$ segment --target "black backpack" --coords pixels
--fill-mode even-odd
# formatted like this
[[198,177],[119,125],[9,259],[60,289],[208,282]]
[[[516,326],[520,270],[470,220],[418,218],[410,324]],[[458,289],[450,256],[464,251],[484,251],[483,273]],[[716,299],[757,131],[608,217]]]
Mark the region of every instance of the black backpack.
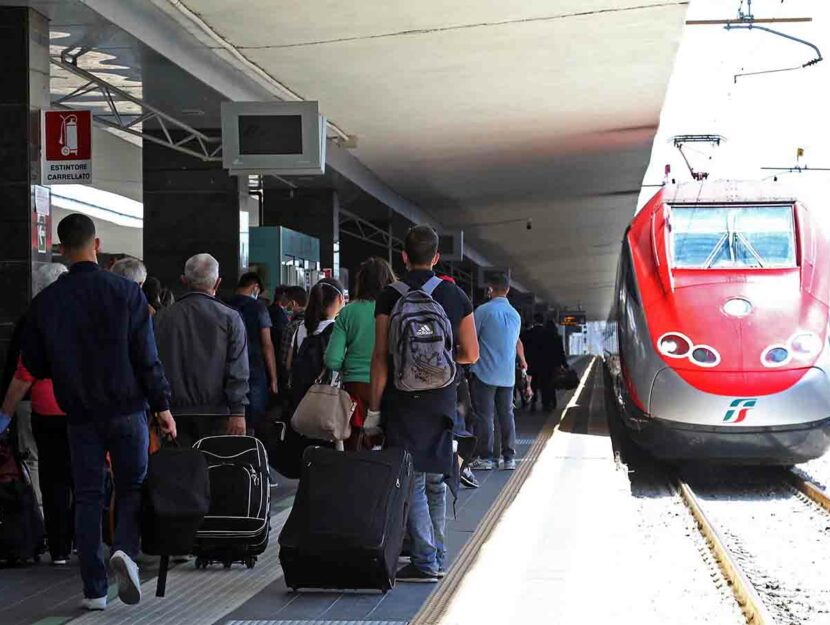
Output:
[[0,561],[12,564],[38,559],[43,550],[45,531],[28,470],[18,455],[14,445],[9,440],[17,435],[13,427],[11,433],[0,437]]
[[293,404],[294,408],[325,369],[324,356],[330,338],[334,328],[334,324],[329,324],[321,333],[306,336],[299,348],[295,350],[291,370],[291,387]]

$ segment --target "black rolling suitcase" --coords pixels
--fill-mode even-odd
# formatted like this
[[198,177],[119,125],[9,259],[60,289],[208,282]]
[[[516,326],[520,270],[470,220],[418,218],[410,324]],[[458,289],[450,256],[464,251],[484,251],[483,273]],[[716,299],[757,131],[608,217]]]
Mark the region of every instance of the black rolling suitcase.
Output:
[[8,442],[8,437],[1,437],[0,442],[0,560],[8,564],[15,564],[39,559],[43,549],[45,532],[35,494],[27,468],[19,459],[12,444]]
[[197,568],[204,568],[214,562],[222,562],[227,569],[235,562],[240,562],[253,569],[258,555],[264,552],[268,544],[270,528],[270,489],[267,454],[261,440],[246,436],[215,436],[201,439],[193,446],[204,454],[209,466],[211,501],[210,509],[197,533],[194,551]]
[[209,509],[210,503],[210,490],[207,461],[202,453],[188,448],[163,448],[149,456],[147,475],[143,487],[141,522],[142,538],[142,552],[162,557],[157,585],[157,596],[164,596],[169,556],[190,553],[194,545],[196,533]]
[[403,450],[341,452],[325,448],[311,447],[303,455],[303,470],[293,508],[279,538],[281,563],[287,586],[295,590],[299,588],[377,589],[385,592],[393,587],[404,536],[413,482],[412,456]]

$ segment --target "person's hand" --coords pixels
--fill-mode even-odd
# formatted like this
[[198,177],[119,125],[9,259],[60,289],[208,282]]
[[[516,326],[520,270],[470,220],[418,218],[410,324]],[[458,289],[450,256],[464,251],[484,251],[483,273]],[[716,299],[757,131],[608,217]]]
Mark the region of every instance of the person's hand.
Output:
[[11,416],[8,415],[0,411],[0,434],[6,431],[9,426],[11,422]]
[[520,369],[524,371],[527,371],[528,367],[527,361],[522,359],[521,361],[520,359],[519,365]]
[[175,421],[170,411],[168,410],[158,412],[156,416],[160,426],[162,433],[169,435],[172,439],[177,439],[177,430]]
[[381,412],[378,410],[367,410],[363,426],[366,434],[372,436],[383,433],[380,426],[381,420]]
[[277,395],[279,392],[278,382],[277,379],[273,379],[270,384],[270,385],[269,389],[272,395]]
[[229,418],[228,425],[228,429],[227,431],[228,435],[246,435],[247,430],[246,427],[245,416],[233,415]]

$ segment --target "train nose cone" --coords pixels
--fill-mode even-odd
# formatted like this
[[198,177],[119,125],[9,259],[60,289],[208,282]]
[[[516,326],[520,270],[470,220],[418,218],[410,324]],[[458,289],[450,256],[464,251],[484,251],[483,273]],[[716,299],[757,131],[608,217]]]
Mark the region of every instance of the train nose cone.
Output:
[[[738,427],[789,426],[817,421],[830,417],[830,380],[823,369],[812,367],[806,370],[786,371],[742,372],[703,371],[683,378],[670,368],[663,369],[656,375],[649,400],[649,415],[681,424],[708,426],[734,425]],[[748,409],[739,421],[729,412],[736,407],[735,402],[741,407]]]

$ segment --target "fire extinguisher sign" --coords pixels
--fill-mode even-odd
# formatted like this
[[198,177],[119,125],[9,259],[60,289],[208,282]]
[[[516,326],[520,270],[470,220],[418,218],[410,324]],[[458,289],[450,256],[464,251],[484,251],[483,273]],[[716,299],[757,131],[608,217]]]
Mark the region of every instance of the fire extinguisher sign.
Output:
[[46,185],[61,184],[92,184],[92,115],[90,110],[65,110],[43,110],[42,119],[42,183]]

